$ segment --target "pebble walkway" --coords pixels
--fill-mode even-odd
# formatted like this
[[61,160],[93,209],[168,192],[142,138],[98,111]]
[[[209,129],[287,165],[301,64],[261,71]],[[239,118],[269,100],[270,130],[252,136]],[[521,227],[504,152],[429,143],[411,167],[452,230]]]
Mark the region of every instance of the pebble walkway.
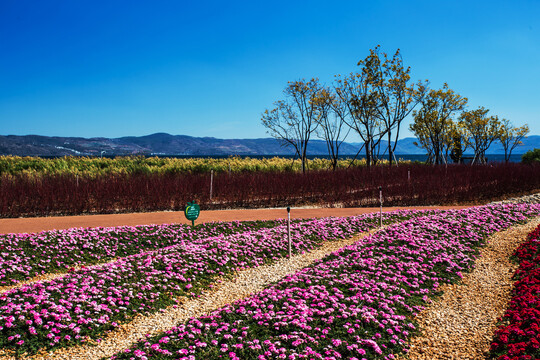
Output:
[[445,285],[441,286],[443,296],[418,315],[417,320],[420,324],[421,334],[411,340],[411,347],[407,359],[414,360],[421,360],[452,359],[459,360],[486,359],[495,329],[497,319],[502,316],[507,307],[513,285],[512,276],[519,265],[511,262],[509,258],[518,246],[526,240],[527,234],[536,228],[540,222],[540,216],[524,225],[516,226],[502,232],[497,233],[490,237],[487,246],[482,249],[480,257],[475,261],[475,269],[470,273],[465,275],[461,284]]

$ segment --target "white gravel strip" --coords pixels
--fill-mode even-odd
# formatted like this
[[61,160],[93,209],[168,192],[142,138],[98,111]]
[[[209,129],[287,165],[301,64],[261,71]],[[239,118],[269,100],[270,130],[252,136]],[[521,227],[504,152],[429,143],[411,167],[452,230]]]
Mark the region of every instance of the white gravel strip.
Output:
[[62,277],[66,275],[68,273],[48,273],[46,274],[40,275],[28,280],[18,282],[13,285],[5,286],[0,286],[0,295],[3,293],[10,291],[10,290],[22,287],[26,285],[30,285],[38,282],[49,281],[57,279]]
[[540,192],[537,192],[530,195],[523,195],[525,196],[511,198],[504,200],[493,202],[491,203],[494,204],[521,203],[536,204],[540,203]]
[[470,273],[464,275],[461,284],[443,285],[440,290],[444,291],[443,296],[418,315],[416,320],[420,323],[421,334],[411,340],[411,348],[407,356],[401,357],[412,360],[418,360],[453,359],[457,360],[486,359],[496,326],[497,319],[503,315],[511,295],[513,284],[512,276],[519,265],[511,262],[509,258],[520,244],[526,241],[527,234],[536,228],[540,222],[539,216],[526,224],[510,228],[505,231],[494,234],[488,240],[487,246],[481,250],[481,254],[475,263],[475,269]]
[[[55,280],[63,277],[69,274],[69,272],[57,272],[55,273],[48,273],[37,276],[25,281],[21,281],[15,284],[7,286],[0,286],[0,294],[7,292],[13,289],[22,287],[26,285],[36,284],[35,283]],[[119,259],[115,258],[105,262],[99,263],[91,265],[85,266],[79,266],[73,267],[73,271],[77,271],[85,267],[89,269],[97,268],[117,261]]]
[[[168,330],[172,327],[186,321],[190,318],[202,316],[228,304],[262,290],[269,284],[310,265],[315,261],[346,246],[350,245],[376,230],[343,240],[327,242],[321,247],[310,252],[294,255],[291,259],[285,258],[271,264],[239,271],[232,279],[221,282],[211,290],[206,292],[200,298],[192,299],[183,298],[179,300],[179,304],[168,308],[149,316],[138,316],[131,322],[116,329],[98,344],[87,344],[73,348],[59,349],[51,353],[43,353],[29,358],[36,359],[89,360],[109,357],[129,347],[147,334],[153,335]],[[1,358],[10,359],[16,358],[6,356]]]

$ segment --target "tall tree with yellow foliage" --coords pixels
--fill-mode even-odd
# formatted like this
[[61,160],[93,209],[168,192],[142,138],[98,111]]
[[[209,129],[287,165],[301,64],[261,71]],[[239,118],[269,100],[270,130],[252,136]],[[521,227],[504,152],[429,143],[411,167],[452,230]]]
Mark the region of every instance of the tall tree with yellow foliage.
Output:
[[374,88],[378,103],[376,107],[377,117],[381,122],[388,143],[387,148],[390,167],[394,159],[394,152],[397,145],[397,141],[399,137],[401,125],[403,121],[423,99],[427,92],[428,81],[422,82],[420,81],[416,84],[410,84],[410,67],[405,68],[400,50],[396,51],[391,59],[386,53],[380,51],[380,45],[374,49],[370,50],[370,54],[366,60],[359,61],[358,65],[363,67],[362,71],[370,75],[370,79],[374,82]]
[[463,110],[467,103],[468,99],[456,93],[445,83],[442,89],[436,90],[430,90],[421,102],[422,107],[417,111],[413,111],[414,122],[410,125],[410,129],[419,141],[418,145],[423,148],[428,152],[428,162],[435,164],[446,163],[448,154],[452,147],[456,133],[456,127],[452,118],[457,111]]
[[463,133],[465,142],[474,152],[473,164],[477,162],[482,163],[487,163],[485,152],[493,142],[501,136],[501,123],[497,116],[487,116],[489,110],[482,107],[480,107],[476,110],[464,111],[460,114],[458,125]]

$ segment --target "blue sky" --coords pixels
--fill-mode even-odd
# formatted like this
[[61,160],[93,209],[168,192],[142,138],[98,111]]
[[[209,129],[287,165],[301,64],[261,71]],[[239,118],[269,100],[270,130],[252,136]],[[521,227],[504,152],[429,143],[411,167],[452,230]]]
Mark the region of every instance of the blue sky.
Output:
[[[434,89],[446,82],[458,93],[469,98],[469,109],[484,106],[500,117],[509,118],[515,125],[530,124],[531,134],[540,135],[540,1],[244,1],[53,1],[0,0],[0,135],[23,135],[27,134],[92,137],[114,137],[151,134],[156,132],[225,138],[252,138],[268,136],[260,121],[261,113],[282,98],[287,81],[315,77],[330,86],[334,75],[357,71],[357,62],[368,55],[370,49],[380,44],[382,51],[392,54],[400,47],[406,67],[411,66],[412,79],[428,79]],[[403,137],[410,136],[405,123]]]

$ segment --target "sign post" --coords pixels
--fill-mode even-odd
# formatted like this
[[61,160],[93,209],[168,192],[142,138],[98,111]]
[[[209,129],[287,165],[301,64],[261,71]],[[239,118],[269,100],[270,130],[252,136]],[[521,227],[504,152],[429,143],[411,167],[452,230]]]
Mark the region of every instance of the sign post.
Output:
[[289,260],[291,257],[291,252],[292,254],[291,246],[291,242],[290,225],[290,207],[287,207],[288,219],[287,224],[288,240],[288,244]]
[[200,206],[193,201],[194,202],[188,202],[185,208],[184,212],[186,219],[192,221],[192,226],[194,226],[194,221],[199,217],[200,211]]
[[382,229],[382,211],[383,201],[382,190],[382,186],[379,186],[380,198],[380,226]]

